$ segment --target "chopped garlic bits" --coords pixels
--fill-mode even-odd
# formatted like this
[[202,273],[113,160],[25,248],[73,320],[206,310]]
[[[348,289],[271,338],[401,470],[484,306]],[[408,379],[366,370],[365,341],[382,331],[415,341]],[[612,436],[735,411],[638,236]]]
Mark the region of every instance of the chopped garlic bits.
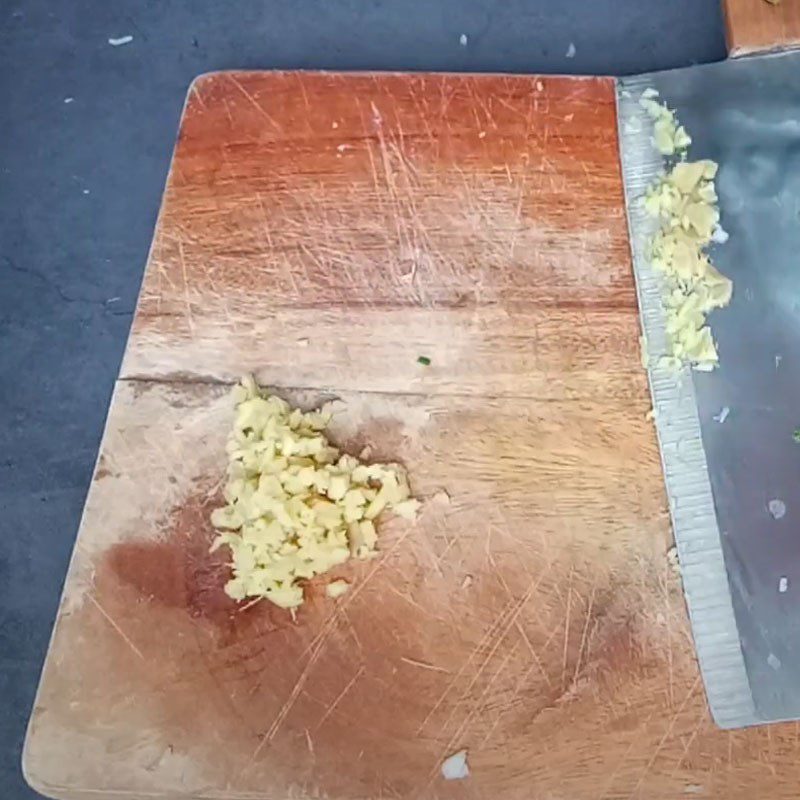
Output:
[[336,580],[326,585],[326,592],[327,596],[333,599],[340,597],[349,591],[350,584],[343,580]]
[[[644,202],[646,212],[660,220],[660,227],[650,243],[651,266],[663,273],[665,280],[664,304],[669,352],[663,360],[665,365],[676,369],[687,363],[697,370],[710,371],[719,363],[717,348],[705,318],[708,313],[729,303],[732,295],[732,282],[714,267],[705,251],[712,241],[724,241],[726,237],[719,225],[719,212],[714,181],[719,165],[710,160],[689,161],[679,160],[647,192]],[[655,94],[644,92],[640,103],[654,120],[656,146],[662,154],[685,156],[685,149],[691,140],[677,123],[673,112],[653,99]],[[659,123],[666,119],[670,124],[661,130],[669,129],[672,140],[659,139]]]
[[648,113],[654,124],[653,143],[662,155],[669,156],[685,152],[692,140],[682,125],[678,123],[674,111],[670,109],[664,104],[657,101],[658,93],[655,89],[649,88],[644,91],[639,102],[641,107]]
[[[236,416],[227,447],[229,456],[228,481],[224,491],[226,505],[212,512],[211,522],[220,532],[212,546],[212,551],[226,544],[231,551],[233,576],[224,589],[236,601],[249,597],[265,598],[283,608],[293,608],[303,603],[303,591],[299,581],[321,574],[352,557],[366,559],[374,556],[377,542],[376,519],[385,509],[413,521],[420,503],[411,498],[406,472],[400,465],[365,465],[331,445],[323,433],[333,415],[326,409],[304,413],[277,397],[264,393],[250,376],[235,388]],[[336,597],[347,590],[334,581],[327,595]]]

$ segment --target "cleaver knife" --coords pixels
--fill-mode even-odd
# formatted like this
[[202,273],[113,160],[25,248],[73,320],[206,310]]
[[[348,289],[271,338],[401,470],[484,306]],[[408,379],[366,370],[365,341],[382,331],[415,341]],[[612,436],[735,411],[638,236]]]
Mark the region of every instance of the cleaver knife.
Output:
[[[651,394],[685,595],[710,710],[717,724],[727,729],[800,717],[800,445],[793,434],[800,425],[800,51],[789,50],[734,59],[725,62],[621,79],[617,86],[621,153],[633,259],[643,330],[647,344]],[[718,269],[734,281],[731,305],[708,316],[718,346],[720,363],[714,372],[674,371],[658,363],[667,346],[660,277],[648,263],[648,243],[658,224],[645,213],[640,199],[665,166],[651,141],[652,126],[638,99],[646,88],[654,88],[691,135],[690,160],[710,158],[719,163],[717,182],[721,223],[730,240],[712,248],[711,257]],[[793,37],[782,20],[795,20],[800,31],[800,2],[771,7],[766,2],[730,0],[728,11],[730,51],[744,53],[769,45],[793,45]],[[760,25],[749,39],[741,15],[756,13]],[[773,25],[773,42],[765,41],[764,20]]]

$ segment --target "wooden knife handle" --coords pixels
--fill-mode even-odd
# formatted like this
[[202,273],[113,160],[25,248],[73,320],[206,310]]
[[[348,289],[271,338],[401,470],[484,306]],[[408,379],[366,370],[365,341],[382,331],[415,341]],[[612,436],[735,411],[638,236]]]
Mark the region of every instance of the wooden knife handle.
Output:
[[765,0],[722,0],[723,10],[726,26],[726,35],[729,55],[733,57],[760,52],[765,52],[800,46],[800,0],[781,0],[774,4]]

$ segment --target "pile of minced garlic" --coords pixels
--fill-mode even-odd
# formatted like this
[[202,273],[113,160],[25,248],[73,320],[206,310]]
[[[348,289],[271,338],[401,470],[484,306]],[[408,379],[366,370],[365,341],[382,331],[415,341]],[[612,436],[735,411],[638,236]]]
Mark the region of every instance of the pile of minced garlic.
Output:
[[724,242],[727,236],[719,225],[720,217],[714,183],[718,165],[711,160],[687,161],[686,157],[691,138],[677,121],[673,110],[656,100],[657,91],[650,89],[643,93],[640,103],[654,122],[654,144],[661,155],[678,158],[647,192],[644,201],[646,212],[660,220],[660,226],[650,243],[650,262],[665,278],[664,302],[668,352],[662,359],[663,365],[676,369],[686,364],[703,371],[712,371],[719,362],[716,345],[706,321],[707,313],[730,303],[733,283],[713,266],[706,251],[711,242]]
[[[333,447],[323,433],[333,417],[329,407],[305,413],[259,388],[252,377],[245,377],[233,392],[236,405],[234,426],[227,445],[229,460],[224,497],[227,505],[212,512],[211,523],[220,531],[212,546],[212,551],[223,545],[230,549],[233,576],[224,589],[232,599],[264,598],[283,608],[295,608],[303,603],[302,581],[326,572],[352,557],[366,559],[376,555],[376,519],[385,509],[408,519],[414,519],[420,503],[411,497],[406,471],[398,464],[365,464]],[[335,598],[346,590],[345,581],[339,580],[330,583],[328,595]]]

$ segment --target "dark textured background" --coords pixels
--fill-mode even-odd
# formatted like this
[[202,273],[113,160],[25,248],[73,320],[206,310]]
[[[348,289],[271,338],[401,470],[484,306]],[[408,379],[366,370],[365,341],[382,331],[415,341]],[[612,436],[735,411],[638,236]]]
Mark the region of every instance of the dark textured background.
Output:
[[[127,336],[186,89],[197,73],[228,68],[300,68],[595,73],[624,74],[721,59],[725,54],[718,0],[216,0],[27,0],[0,0],[0,537],[0,796],[9,800],[38,797],[22,781],[19,766],[22,739],[103,426],[108,400]],[[132,34],[133,43],[112,48],[108,38]],[[469,37],[466,48],[458,43],[463,32]],[[565,57],[571,41],[576,57]]]

